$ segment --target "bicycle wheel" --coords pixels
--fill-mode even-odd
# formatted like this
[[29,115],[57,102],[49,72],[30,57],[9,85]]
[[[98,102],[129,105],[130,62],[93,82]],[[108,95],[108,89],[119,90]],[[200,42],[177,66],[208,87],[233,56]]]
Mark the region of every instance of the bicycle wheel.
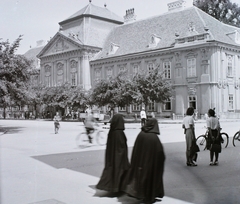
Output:
[[105,145],[106,143],[106,133],[105,135],[104,131],[101,130],[97,132],[96,137],[96,142],[100,145]]
[[89,145],[89,141],[88,136],[86,132],[84,132],[80,133],[79,135],[77,135],[76,139],[76,143],[78,147],[83,147]]
[[200,151],[202,151],[206,149],[207,144],[206,140],[206,136],[205,135],[201,135],[197,137],[196,142],[199,147]]
[[234,147],[236,146],[236,142],[240,142],[240,131],[239,131],[237,132],[236,132],[233,138],[232,142]]
[[229,142],[229,138],[228,134],[223,132],[222,134],[221,132],[221,135],[223,139],[223,141],[222,146],[226,148],[227,147]]

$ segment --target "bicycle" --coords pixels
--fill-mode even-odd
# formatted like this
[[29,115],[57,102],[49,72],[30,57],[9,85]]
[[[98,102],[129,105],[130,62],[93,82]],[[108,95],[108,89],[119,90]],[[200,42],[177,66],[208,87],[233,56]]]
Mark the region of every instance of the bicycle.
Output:
[[232,142],[234,147],[237,145],[235,144],[238,140],[240,143],[240,130],[238,131],[234,134]]
[[[101,145],[99,146],[106,145],[106,134],[102,129],[101,130],[99,126],[96,126],[90,133],[91,138],[92,136],[92,141],[96,141],[96,144]],[[86,131],[85,129],[85,131],[80,133],[80,134],[77,135],[76,139],[76,143],[78,147],[82,147],[87,146],[90,144],[89,141],[88,135]]]
[[[207,141],[206,143],[207,139],[209,130],[207,129],[205,134],[203,135],[198,136],[196,140],[196,142],[200,149],[200,151],[206,150],[207,146]],[[220,133],[220,134],[223,140],[223,143],[222,143],[225,148],[228,146],[229,141],[229,137],[227,133],[224,132]]]

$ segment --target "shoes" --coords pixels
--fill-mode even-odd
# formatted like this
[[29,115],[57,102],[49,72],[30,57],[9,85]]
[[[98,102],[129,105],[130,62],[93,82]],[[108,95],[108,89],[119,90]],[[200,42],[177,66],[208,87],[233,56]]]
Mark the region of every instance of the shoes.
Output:
[[209,165],[212,166],[215,164],[212,162],[211,161]]
[[214,165],[218,165],[218,161],[216,161],[215,160]]
[[187,166],[197,166],[197,164],[193,162],[187,162],[187,164],[186,162]]

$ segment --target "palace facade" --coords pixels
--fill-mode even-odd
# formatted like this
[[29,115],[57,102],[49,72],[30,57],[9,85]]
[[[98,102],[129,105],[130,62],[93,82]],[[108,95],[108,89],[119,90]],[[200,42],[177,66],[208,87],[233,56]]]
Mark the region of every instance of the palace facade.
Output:
[[[190,105],[194,107],[199,116],[204,115],[209,108],[215,108],[217,113],[223,118],[240,118],[240,28],[223,24],[194,6],[188,8],[184,7],[184,0],[168,3],[168,12],[160,15],[137,21],[134,9],[128,9],[123,19],[107,9],[105,4],[104,8],[93,5],[90,0],[88,5],[65,20],[59,23],[60,27],[58,31],[37,56],[40,60],[40,81],[47,86],[56,86],[65,82],[69,82],[73,85],[81,85],[86,89],[90,89],[101,79],[105,79],[116,76],[120,71],[126,71],[130,76],[141,70],[150,71],[158,66],[164,73],[164,78],[172,83],[174,88],[174,97],[164,104],[151,104],[147,110],[163,116],[169,116],[173,114],[183,116]],[[124,112],[132,113],[140,111],[140,106],[134,104],[129,107],[118,109]]]

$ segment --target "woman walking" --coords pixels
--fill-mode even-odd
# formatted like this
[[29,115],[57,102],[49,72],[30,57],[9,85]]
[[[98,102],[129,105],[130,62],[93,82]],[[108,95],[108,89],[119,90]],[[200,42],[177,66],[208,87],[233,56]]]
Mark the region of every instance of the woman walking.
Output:
[[154,203],[156,198],[162,198],[164,195],[163,176],[165,157],[163,147],[158,136],[160,133],[157,120],[154,118],[152,118],[147,120],[145,125],[142,127],[142,131],[138,135],[135,142],[131,159],[131,164],[128,175],[127,180],[127,187],[125,191],[129,195],[142,200],[145,203]]
[[186,112],[186,116],[184,117],[182,126],[184,129],[185,136],[186,142],[186,162],[187,166],[197,166],[197,164],[193,162],[195,161],[196,163],[197,159],[197,153],[191,151],[193,145],[196,144],[195,132],[194,125],[194,118],[193,120],[194,109],[191,107],[189,107]]
[[96,187],[97,188],[101,190],[104,190],[109,192],[116,193],[122,192],[125,188],[124,180],[130,165],[129,163],[128,156],[127,140],[124,131],[125,127],[124,126],[124,120],[122,115],[120,114],[115,114],[111,120],[110,129],[108,134],[107,145],[105,155],[105,166],[101,177]]

